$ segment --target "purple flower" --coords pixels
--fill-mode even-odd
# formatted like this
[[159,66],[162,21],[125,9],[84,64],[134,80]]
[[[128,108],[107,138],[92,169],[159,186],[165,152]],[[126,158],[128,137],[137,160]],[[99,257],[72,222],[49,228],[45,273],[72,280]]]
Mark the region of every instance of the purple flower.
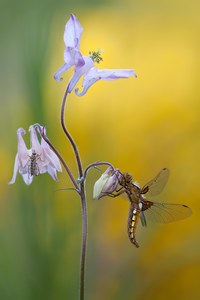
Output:
[[107,169],[95,183],[94,185],[93,192],[93,197],[95,200],[99,200],[100,198],[112,193],[115,191],[119,183],[119,179],[121,178],[121,174],[118,169],[113,169],[112,167],[108,167]]
[[26,145],[22,136],[22,135],[27,133],[22,127],[17,130],[18,146],[18,151],[15,160],[13,176],[9,184],[15,183],[18,171],[21,174],[24,181],[27,185],[31,184],[34,176],[48,172],[53,179],[57,181],[57,175],[56,171],[62,172],[61,166],[57,156],[55,154],[50,148],[48,144],[42,139],[40,144],[35,128],[32,124],[29,128],[30,134],[30,138],[31,148],[27,149]]
[[83,82],[82,84],[83,90],[79,93],[77,88],[75,91],[78,96],[82,96],[86,93],[90,86],[99,80],[113,80],[121,78],[127,78],[131,76],[137,77],[136,73],[132,70],[122,69],[111,69],[99,70],[94,66],[94,62],[99,63],[102,59],[100,55],[100,51],[94,52],[90,52],[88,56],[82,56],[80,50],[80,41],[81,35],[83,30],[77,18],[72,14],[71,14],[70,18],[66,24],[64,34],[64,41],[66,47],[64,51],[64,59],[65,63],[54,75],[54,79],[58,81],[63,80],[59,76],[71,67],[74,66],[74,73],[68,87],[69,94],[75,87],[82,75],[83,77]]

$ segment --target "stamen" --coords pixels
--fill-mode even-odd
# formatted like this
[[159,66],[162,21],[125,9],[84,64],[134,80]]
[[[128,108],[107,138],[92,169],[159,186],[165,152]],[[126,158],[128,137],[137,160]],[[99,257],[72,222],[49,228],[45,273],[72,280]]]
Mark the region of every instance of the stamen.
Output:
[[104,60],[103,59],[101,56],[102,52],[102,51],[98,49],[97,51],[91,51],[89,52],[89,56],[94,62],[99,63]]

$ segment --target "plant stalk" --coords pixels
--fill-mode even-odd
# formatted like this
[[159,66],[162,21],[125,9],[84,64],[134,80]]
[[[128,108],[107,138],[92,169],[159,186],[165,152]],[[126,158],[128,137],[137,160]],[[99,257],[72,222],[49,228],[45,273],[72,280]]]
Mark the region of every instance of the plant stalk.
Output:
[[[82,238],[81,251],[80,272],[80,300],[84,300],[85,290],[85,269],[86,261],[87,239],[87,207],[86,203],[85,186],[84,181],[83,179],[80,183],[80,191],[79,193],[81,198],[82,214]],[[83,177],[83,170],[81,160],[77,146],[75,142],[66,127],[65,122],[64,115],[65,117],[65,110],[67,99],[68,91],[68,87],[67,87],[63,97],[61,108],[60,118],[61,122],[61,125],[64,132],[71,145],[74,152],[78,168],[79,178],[82,179]]]

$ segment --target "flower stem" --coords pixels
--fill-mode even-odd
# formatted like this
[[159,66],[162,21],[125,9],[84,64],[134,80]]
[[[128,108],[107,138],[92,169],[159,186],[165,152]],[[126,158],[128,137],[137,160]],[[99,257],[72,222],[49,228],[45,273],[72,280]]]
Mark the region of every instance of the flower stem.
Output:
[[80,193],[80,189],[77,183],[70,170],[65,161],[58,151],[49,140],[46,135],[45,132],[44,127],[42,131],[39,125],[35,124],[40,133],[42,137],[51,148],[57,156],[61,162],[64,168],[68,174],[71,180],[74,185],[77,192]]
[[[82,212],[82,239],[81,252],[80,273],[80,300],[84,300],[85,288],[85,271],[87,243],[87,208],[86,201],[85,188],[84,179],[80,184],[80,191],[79,193],[81,198]],[[64,118],[65,114],[65,108],[67,99],[68,91],[68,87],[67,87],[64,94],[61,107],[61,111],[60,115],[61,125],[64,132],[71,145],[74,152],[78,168],[79,178],[83,178],[83,170],[81,160],[77,146],[75,142],[66,127]]]
[[61,125],[63,130],[69,141],[70,142],[74,152],[76,158],[79,174],[80,177],[84,176],[83,175],[82,165],[80,157],[78,150],[78,149],[75,142],[67,129],[65,123],[64,115],[65,113],[65,108],[67,99],[68,91],[68,85],[67,87],[64,94],[61,107],[61,111],[60,115]]
[[85,194],[84,185],[84,181],[83,183],[82,181],[81,186],[83,186],[81,189],[81,194],[82,212],[82,240],[81,253],[80,272],[80,300],[84,300],[85,288],[85,271],[86,259],[87,241],[87,207]]
[[99,161],[100,162],[95,162],[88,165],[84,171],[83,174],[83,181],[86,179],[87,173],[88,172],[90,168],[94,168],[98,166],[105,165],[112,167],[114,171],[114,167],[111,163],[107,162],[103,162]]

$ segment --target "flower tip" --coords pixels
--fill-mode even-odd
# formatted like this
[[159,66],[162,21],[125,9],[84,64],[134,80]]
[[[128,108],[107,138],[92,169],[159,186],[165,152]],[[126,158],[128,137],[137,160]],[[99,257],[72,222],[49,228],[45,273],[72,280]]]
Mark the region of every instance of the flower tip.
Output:
[[93,195],[93,200],[100,200],[100,197],[95,195],[94,193]]
[[62,77],[58,77],[57,74],[54,74],[54,80],[58,81],[56,82],[60,82],[64,79]]
[[83,92],[79,92],[79,88],[76,88],[75,91],[76,95],[80,97],[81,96],[85,95],[89,87],[84,87],[82,91]]
[[71,12],[70,16],[72,19],[76,19],[76,16],[72,13]]
[[17,135],[21,135],[24,134],[25,136],[26,132],[23,128],[18,128],[17,131]]
[[132,76],[136,78],[138,77],[134,70],[132,70],[131,75]]
[[79,93],[79,88],[75,88],[75,93],[77,96],[81,96],[81,93]]
[[28,130],[30,133],[33,129],[34,131],[34,126],[32,125],[30,125]]

